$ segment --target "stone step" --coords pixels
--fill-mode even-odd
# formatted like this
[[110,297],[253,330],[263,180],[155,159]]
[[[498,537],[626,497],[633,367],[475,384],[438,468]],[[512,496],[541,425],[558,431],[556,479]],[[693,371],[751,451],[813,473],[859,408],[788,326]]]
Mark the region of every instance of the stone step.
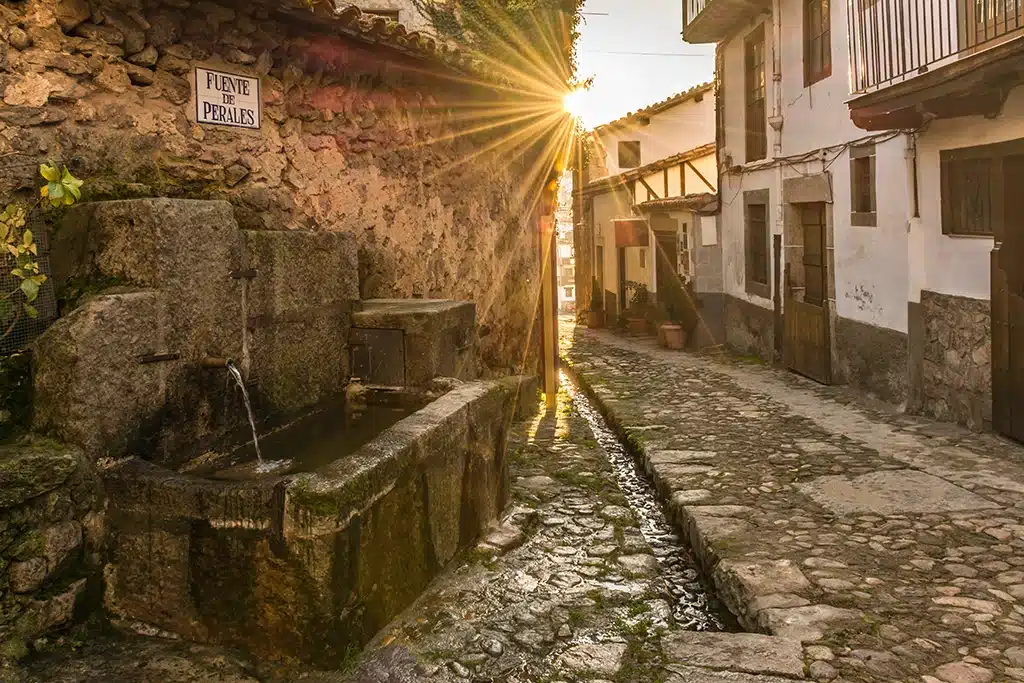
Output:
[[[663,651],[669,664],[668,669],[683,677],[676,680],[694,683],[701,681],[744,681],[770,683],[780,680],[771,676],[783,676],[789,678],[804,678],[804,666],[802,648],[798,641],[766,635],[743,633],[682,632],[667,637],[663,642]],[[758,675],[753,677],[717,677],[722,671]]]

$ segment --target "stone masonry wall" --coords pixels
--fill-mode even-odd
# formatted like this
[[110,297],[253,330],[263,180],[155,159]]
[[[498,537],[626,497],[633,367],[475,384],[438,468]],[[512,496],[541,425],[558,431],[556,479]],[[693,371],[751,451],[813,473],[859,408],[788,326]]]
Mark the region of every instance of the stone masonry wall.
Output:
[[923,347],[923,363],[919,395],[921,399],[921,412],[938,419],[957,422],[977,430],[991,428],[992,417],[991,321],[990,302],[986,301],[922,291],[921,302],[924,324]]
[[74,450],[64,449],[48,441],[36,440],[0,447],[0,663],[24,656],[33,641],[50,630],[68,623],[87,595],[98,593],[99,553],[103,532],[102,485],[90,462]]
[[[0,196],[30,192],[36,184],[35,163],[56,157],[87,181],[88,199],[160,196],[230,200],[241,228],[249,230],[324,230],[350,233],[358,242],[361,296],[449,298],[475,301],[482,331],[481,356],[486,369],[501,375],[520,368],[535,317],[538,247],[523,207],[531,188],[530,157],[504,147],[487,151],[504,128],[467,136],[460,133],[481,121],[467,119],[466,111],[484,102],[502,106],[495,92],[442,70],[440,65],[367,44],[315,20],[308,8],[290,12],[280,3],[172,0],[32,0],[0,3],[0,98]],[[192,79],[196,65],[260,78],[264,124],[261,131],[196,125]]]

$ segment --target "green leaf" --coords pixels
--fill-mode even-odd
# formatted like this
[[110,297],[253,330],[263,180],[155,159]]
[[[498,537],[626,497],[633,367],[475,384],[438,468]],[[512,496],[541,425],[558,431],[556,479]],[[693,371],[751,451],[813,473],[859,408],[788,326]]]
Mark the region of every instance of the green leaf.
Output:
[[21,282],[20,289],[25,295],[28,302],[32,302],[38,297],[39,285],[30,279],[26,279]]
[[61,175],[59,170],[55,165],[41,164],[40,167],[40,173],[45,180],[52,182],[60,181]]
[[37,309],[32,306],[28,303],[23,303],[23,308],[28,315],[33,319],[37,317],[38,313]]
[[22,239],[23,244],[26,248],[33,243],[33,234],[30,229],[26,229],[23,234]]
[[20,268],[16,268],[11,271],[11,275],[23,279],[27,278],[27,273]]

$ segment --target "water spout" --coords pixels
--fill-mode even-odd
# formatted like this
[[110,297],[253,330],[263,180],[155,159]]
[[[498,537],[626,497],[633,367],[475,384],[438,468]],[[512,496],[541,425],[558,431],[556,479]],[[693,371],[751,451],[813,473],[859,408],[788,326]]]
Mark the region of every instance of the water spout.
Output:
[[228,368],[233,365],[233,361],[229,358],[205,357],[200,362],[201,366],[205,368]]
[[225,366],[230,374],[234,379],[241,391],[252,432],[253,438],[253,443],[259,463],[263,463],[263,459],[260,451],[257,431],[250,400],[242,373],[232,360],[227,360]]

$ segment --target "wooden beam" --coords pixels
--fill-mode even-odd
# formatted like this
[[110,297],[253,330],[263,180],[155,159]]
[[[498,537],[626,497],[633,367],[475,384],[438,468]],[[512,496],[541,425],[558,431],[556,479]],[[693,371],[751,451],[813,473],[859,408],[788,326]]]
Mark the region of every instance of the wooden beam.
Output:
[[661,198],[651,187],[646,181],[643,176],[638,177],[638,179],[641,184],[648,190],[648,192],[654,196],[654,199],[659,199]]
[[691,161],[687,160],[685,163],[700,179],[707,186],[711,192],[717,192],[716,188],[712,185],[702,173],[693,165]]

